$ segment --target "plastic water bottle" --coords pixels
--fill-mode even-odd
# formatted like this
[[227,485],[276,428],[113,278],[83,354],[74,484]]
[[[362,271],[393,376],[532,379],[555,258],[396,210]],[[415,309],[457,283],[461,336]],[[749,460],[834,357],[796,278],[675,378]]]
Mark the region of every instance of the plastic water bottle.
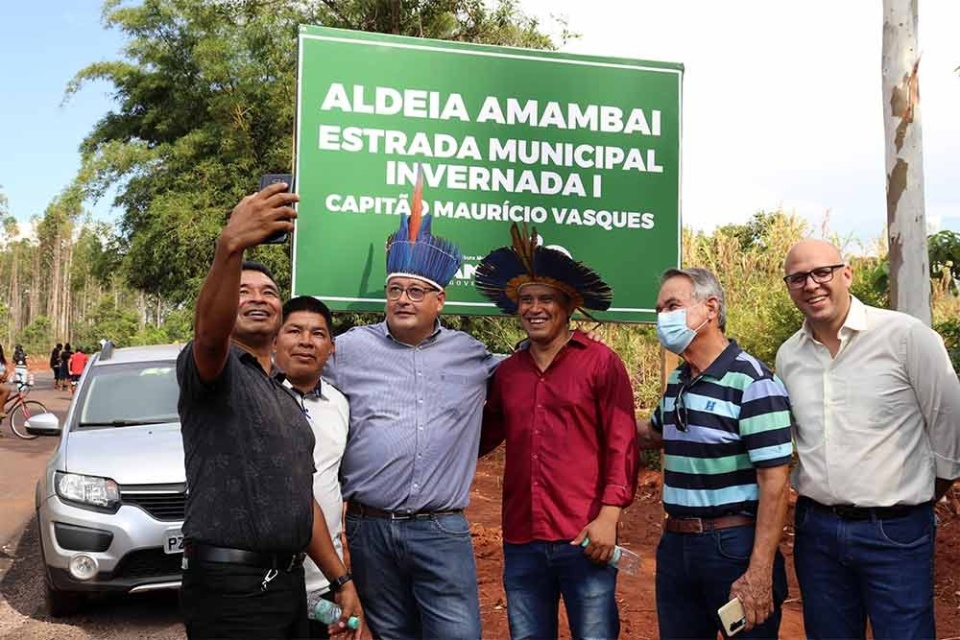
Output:
[[[618,545],[614,549],[613,553],[607,564],[617,569],[621,572],[631,575],[638,575],[640,568],[640,556],[634,552]],[[589,538],[585,538],[580,546],[585,547],[589,544]]]
[[[337,622],[341,618],[342,612],[341,608],[335,603],[323,598],[319,590],[309,594],[307,600],[308,618],[329,625]],[[352,615],[347,622],[347,627],[352,630],[358,629],[360,623],[359,619]]]

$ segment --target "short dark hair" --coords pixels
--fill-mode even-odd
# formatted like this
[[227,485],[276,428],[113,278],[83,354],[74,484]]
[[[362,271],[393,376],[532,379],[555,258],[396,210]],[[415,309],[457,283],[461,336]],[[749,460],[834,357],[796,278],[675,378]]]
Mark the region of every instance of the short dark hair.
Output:
[[275,287],[279,290],[279,286],[275,278],[269,268],[265,265],[259,262],[251,260],[244,260],[241,267],[241,271],[254,271],[262,273],[272,281]]
[[324,317],[328,329],[332,335],[333,329],[332,313],[327,305],[317,298],[305,295],[292,298],[285,303],[282,308],[282,319],[285,323],[290,314],[297,312],[309,312],[318,314]]

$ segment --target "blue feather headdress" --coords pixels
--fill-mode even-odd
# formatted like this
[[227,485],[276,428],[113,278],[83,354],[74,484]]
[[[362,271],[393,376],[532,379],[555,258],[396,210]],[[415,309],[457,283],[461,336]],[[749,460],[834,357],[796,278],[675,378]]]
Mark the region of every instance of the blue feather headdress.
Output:
[[427,282],[438,289],[444,289],[457,272],[464,260],[458,247],[448,240],[432,235],[431,230],[432,215],[422,215],[422,177],[419,173],[411,205],[411,212],[409,216],[402,216],[399,229],[388,238],[386,252],[386,267],[388,278],[395,276],[418,278]]
[[525,226],[523,235],[515,222],[511,227],[512,245],[500,248],[487,255],[478,266],[475,275],[475,285],[478,291],[492,301],[505,313],[512,314],[517,312],[520,288],[527,284],[540,284],[550,286],[563,292],[571,298],[574,309],[604,311],[610,307],[612,300],[612,290],[596,272],[560,251],[540,246],[535,228],[527,235]]

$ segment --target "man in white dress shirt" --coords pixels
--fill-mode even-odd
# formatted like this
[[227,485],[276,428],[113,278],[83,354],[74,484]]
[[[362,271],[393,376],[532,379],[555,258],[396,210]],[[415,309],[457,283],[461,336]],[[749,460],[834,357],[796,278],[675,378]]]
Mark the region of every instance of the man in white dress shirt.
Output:
[[[334,348],[331,313],[324,303],[310,296],[300,296],[290,300],[282,307],[283,322],[275,342],[275,362],[285,377],[284,383],[296,391],[315,436],[314,463],[316,468],[313,481],[314,495],[324,514],[334,547],[342,561],[344,554],[342,539],[342,519],[343,505],[338,473],[347,439],[349,420],[348,402],[341,392],[321,378],[321,372]],[[333,597],[329,583],[313,562],[308,559],[304,561],[306,590],[308,594],[319,591],[333,602]],[[310,625],[311,638],[329,638],[327,626],[311,620]]]
[[786,257],[784,279],[793,302],[806,318],[802,328],[782,345],[776,357],[776,371],[787,387],[793,406],[798,463],[793,473],[793,484],[799,495],[796,507],[794,558],[803,601],[805,631],[808,638],[863,638],[868,617],[874,638],[935,638],[933,596],[934,504],[960,475],[960,384],[939,335],[911,315],[867,306],[850,294],[853,273],[833,244],[818,240],[805,240],[793,246]]

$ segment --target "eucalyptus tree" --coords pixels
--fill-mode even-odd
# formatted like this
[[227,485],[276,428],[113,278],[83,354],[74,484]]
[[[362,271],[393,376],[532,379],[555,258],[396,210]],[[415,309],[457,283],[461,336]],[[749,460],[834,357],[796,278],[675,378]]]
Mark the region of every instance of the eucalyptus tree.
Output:
[[894,307],[931,324],[929,265],[926,236],[921,122],[919,99],[919,76],[920,54],[917,46],[918,0],[883,0],[882,78],[885,142],[886,192],[889,251],[890,297]]

